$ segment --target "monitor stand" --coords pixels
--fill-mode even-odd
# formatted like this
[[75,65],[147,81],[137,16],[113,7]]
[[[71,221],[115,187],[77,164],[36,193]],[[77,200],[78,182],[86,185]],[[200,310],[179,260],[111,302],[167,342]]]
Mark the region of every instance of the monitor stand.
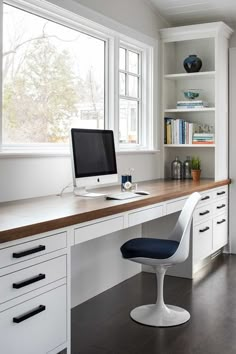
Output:
[[105,196],[105,194],[99,193],[89,192],[85,189],[87,188],[82,188],[74,187],[74,194],[77,196],[90,197],[95,198],[93,197],[98,197]]

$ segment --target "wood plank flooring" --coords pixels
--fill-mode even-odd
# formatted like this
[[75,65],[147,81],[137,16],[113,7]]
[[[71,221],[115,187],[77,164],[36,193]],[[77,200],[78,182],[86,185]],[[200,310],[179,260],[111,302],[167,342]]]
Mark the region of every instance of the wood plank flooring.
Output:
[[194,280],[166,276],[164,292],[166,303],[184,307],[190,312],[191,318],[189,322],[180,326],[169,328],[157,328],[144,326],[136,323],[129,317],[129,313],[133,308],[142,304],[154,303],[156,295],[155,275],[147,273],[142,273],[83,303],[72,310],[72,354],[236,354],[236,255],[223,255],[213,262],[210,267],[206,267],[198,273]]

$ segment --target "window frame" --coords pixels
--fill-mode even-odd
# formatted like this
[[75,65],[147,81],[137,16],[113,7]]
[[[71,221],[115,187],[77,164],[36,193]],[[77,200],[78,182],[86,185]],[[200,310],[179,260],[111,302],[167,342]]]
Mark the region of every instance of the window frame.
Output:
[[[148,44],[132,38],[97,23],[70,11],[58,6],[42,0],[3,0],[0,4],[0,15],[3,19],[3,3],[7,4],[44,18],[92,36],[105,42],[105,56],[104,99],[104,121],[105,129],[110,129],[114,130],[116,149],[117,152],[145,150],[149,151],[154,149],[153,141],[153,111],[152,107],[153,103],[153,87],[151,78],[153,74],[153,51],[154,45]],[[119,49],[122,44],[129,50],[140,53],[142,57],[141,80],[142,92],[140,92],[143,101],[139,108],[142,119],[140,123],[140,131],[142,135],[139,139],[140,144],[119,144],[119,53]],[[5,154],[28,155],[64,155],[69,154],[69,148],[68,144],[55,144],[51,143],[39,144],[14,144],[8,145],[2,143],[2,114],[0,120],[0,156]],[[2,112],[2,84],[0,90],[1,99],[0,108]],[[1,26],[1,37],[3,30],[3,26]],[[0,49],[2,54],[2,41]],[[2,82],[2,71],[0,78]],[[2,55],[1,56],[1,66],[2,64]]]
[[[132,46],[124,41],[120,41],[119,49],[121,48],[126,51],[125,56],[126,67],[125,70],[120,69],[120,64],[118,68],[119,74],[121,73],[125,74],[125,84],[126,90],[125,95],[121,95],[119,86],[119,103],[121,99],[128,100],[133,102],[137,102],[138,107],[137,114],[138,112],[137,131],[137,138],[138,142],[130,144],[118,142],[121,149],[128,149],[129,147],[135,149],[141,148],[144,144],[143,143],[143,137],[141,133],[142,129],[143,121],[143,111],[142,113],[143,100],[142,96],[143,92],[143,82],[142,84],[143,76],[142,74],[143,70],[142,66],[143,60],[143,53],[139,48]],[[128,70],[129,61],[128,60],[128,53],[131,52],[138,54],[138,74],[133,73]],[[129,76],[137,77],[138,81],[138,85],[137,88],[138,92],[137,97],[132,97],[134,96],[127,95],[127,90],[129,86]],[[120,122],[120,116],[119,118],[119,124]],[[120,85],[120,79],[119,82]],[[120,114],[120,108],[119,111]]]

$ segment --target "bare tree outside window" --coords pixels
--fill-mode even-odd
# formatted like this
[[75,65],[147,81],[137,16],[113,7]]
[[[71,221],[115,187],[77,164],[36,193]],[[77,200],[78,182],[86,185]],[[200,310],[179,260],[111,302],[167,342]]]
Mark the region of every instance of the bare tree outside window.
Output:
[[[68,143],[69,130],[71,126],[91,128],[104,128],[104,108],[105,42],[101,40],[8,5],[3,4],[3,96],[2,100],[3,114],[3,144],[60,143]],[[80,113],[86,111],[86,116]]]

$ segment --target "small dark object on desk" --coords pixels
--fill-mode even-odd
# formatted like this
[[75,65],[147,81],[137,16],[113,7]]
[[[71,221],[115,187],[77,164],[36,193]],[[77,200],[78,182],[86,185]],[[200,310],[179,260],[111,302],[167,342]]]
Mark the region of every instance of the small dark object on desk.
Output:
[[149,195],[150,193],[146,191],[140,191],[136,190],[138,191],[134,191],[135,194],[142,195]]

